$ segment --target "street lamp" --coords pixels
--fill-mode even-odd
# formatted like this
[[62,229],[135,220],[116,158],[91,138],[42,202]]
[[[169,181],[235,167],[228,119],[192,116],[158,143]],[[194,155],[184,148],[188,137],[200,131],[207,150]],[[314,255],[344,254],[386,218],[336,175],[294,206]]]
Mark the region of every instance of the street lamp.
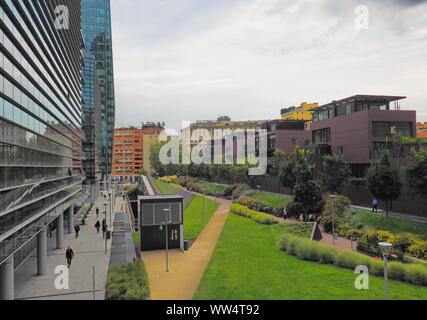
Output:
[[387,259],[390,253],[392,248],[392,244],[385,242],[381,242],[378,244],[381,250],[383,256],[384,262],[384,300],[388,300],[388,274],[387,263]]
[[166,248],[166,272],[169,272],[169,268],[168,255],[169,246],[168,241],[169,241],[168,232],[168,225],[171,224],[172,224],[171,217],[171,207],[169,203],[169,208],[163,210],[165,213],[165,222],[162,222],[161,226],[160,224],[160,231],[163,231],[163,226],[165,226],[165,230]]
[[[105,231],[104,237],[105,241],[105,254],[107,254],[107,232],[108,228],[105,226]],[[107,224],[106,220],[107,218],[107,209],[108,203],[106,202],[104,203],[105,209],[104,213],[105,217],[104,222],[105,220],[105,225]],[[104,229],[104,226],[103,227]]]
[[334,203],[335,195],[331,194],[333,195],[330,195],[332,208],[331,212],[332,218],[332,226],[333,240],[332,238],[333,242],[333,245],[335,245],[335,226],[334,209]]

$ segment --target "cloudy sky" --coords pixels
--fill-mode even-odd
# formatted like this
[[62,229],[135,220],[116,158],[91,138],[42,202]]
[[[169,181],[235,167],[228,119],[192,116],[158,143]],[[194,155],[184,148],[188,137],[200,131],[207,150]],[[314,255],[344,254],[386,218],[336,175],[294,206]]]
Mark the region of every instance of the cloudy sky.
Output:
[[[325,103],[356,94],[386,94],[408,96],[402,103],[402,109],[418,110],[418,121],[427,121],[427,0],[368,0],[362,1],[342,0],[111,0],[113,25],[117,119],[116,126],[139,125],[141,121],[166,121],[168,128],[180,129],[182,121],[215,119],[220,115],[229,115],[233,120],[266,119],[280,118],[280,108],[307,102]],[[357,9],[360,4],[364,4],[369,11],[368,29],[360,29],[366,20]]]

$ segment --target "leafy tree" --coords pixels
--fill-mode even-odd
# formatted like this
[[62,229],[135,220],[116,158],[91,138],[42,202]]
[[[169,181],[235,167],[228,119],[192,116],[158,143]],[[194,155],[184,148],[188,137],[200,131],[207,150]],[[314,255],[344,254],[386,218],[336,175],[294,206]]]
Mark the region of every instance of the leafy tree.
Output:
[[400,180],[399,173],[396,169],[393,168],[390,159],[390,154],[386,151],[381,152],[381,157],[379,161],[368,168],[366,175],[368,188],[374,197],[378,198],[377,199],[385,201],[386,207],[386,215],[388,218],[389,209],[389,205],[391,205],[392,201],[396,200],[400,197],[401,193],[402,184]]
[[405,170],[407,181],[411,191],[415,194],[427,199],[427,148],[422,146],[419,150],[415,149],[412,149],[411,154],[411,161]]
[[281,169],[280,180],[283,186],[290,188],[292,195],[294,192],[294,188],[297,182],[297,176],[299,171],[299,167],[301,164],[306,165],[310,168],[308,165],[309,154],[307,151],[296,146],[294,151],[288,155],[287,159],[283,163],[283,165]]
[[333,155],[328,155],[323,158],[323,164],[322,171],[320,177],[320,182],[323,190],[329,192],[333,194],[341,191],[345,183],[351,175],[351,170],[349,166],[345,162],[342,156],[335,154],[331,154]]
[[274,152],[273,156],[270,160],[270,164],[269,173],[276,176],[280,174],[280,170],[282,167],[285,161],[285,155],[283,151],[279,149],[276,149]]
[[307,163],[304,162],[298,165],[298,170],[295,188],[294,189],[295,196],[294,197],[294,202],[299,205],[303,213],[306,217],[309,214],[321,214],[323,206],[323,202],[322,195],[320,187],[317,183],[313,178],[312,172]]

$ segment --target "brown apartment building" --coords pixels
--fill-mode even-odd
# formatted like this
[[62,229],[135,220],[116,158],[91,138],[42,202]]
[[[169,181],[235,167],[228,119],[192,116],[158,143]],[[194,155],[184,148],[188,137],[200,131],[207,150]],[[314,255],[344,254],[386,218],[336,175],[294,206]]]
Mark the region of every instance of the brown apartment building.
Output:
[[142,124],[141,128],[130,127],[115,129],[114,133],[113,156],[112,174],[111,175],[112,179],[116,181],[133,182],[144,172],[150,172],[151,168],[149,160],[150,150],[152,145],[159,141],[160,134],[163,130],[163,127],[159,124],[152,123]]

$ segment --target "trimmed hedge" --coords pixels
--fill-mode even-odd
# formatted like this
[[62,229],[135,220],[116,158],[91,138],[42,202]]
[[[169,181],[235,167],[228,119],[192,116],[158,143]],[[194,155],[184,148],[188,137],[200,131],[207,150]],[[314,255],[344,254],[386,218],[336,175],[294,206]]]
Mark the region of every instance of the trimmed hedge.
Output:
[[108,276],[106,288],[106,300],[146,300],[150,295],[149,282],[143,261],[139,260],[138,261],[131,263],[126,266],[112,266]]
[[[382,262],[352,251],[345,251],[341,252],[331,246],[306,239],[292,236],[288,234],[284,234],[279,237],[278,242],[279,249],[300,259],[310,261],[326,264],[333,264],[340,267],[354,270],[357,266],[362,265],[367,266],[371,275],[380,276],[384,276],[384,266]],[[427,267],[417,264],[405,264],[397,262],[391,262],[389,265],[389,278],[396,280],[403,281],[420,286],[427,286]]]
[[278,224],[277,220],[265,214],[255,211],[252,210],[244,206],[236,204],[232,204],[230,208],[230,211],[241,216],[243,216],[249,218],[258,223],[268,225]]
[[269,204],[264,201],[244,196],[242,196],[236,200],[235,199],[235,203],[245,206],[252,210],[264,212],[269,214],[273,214],[275,211],[273,207]]

